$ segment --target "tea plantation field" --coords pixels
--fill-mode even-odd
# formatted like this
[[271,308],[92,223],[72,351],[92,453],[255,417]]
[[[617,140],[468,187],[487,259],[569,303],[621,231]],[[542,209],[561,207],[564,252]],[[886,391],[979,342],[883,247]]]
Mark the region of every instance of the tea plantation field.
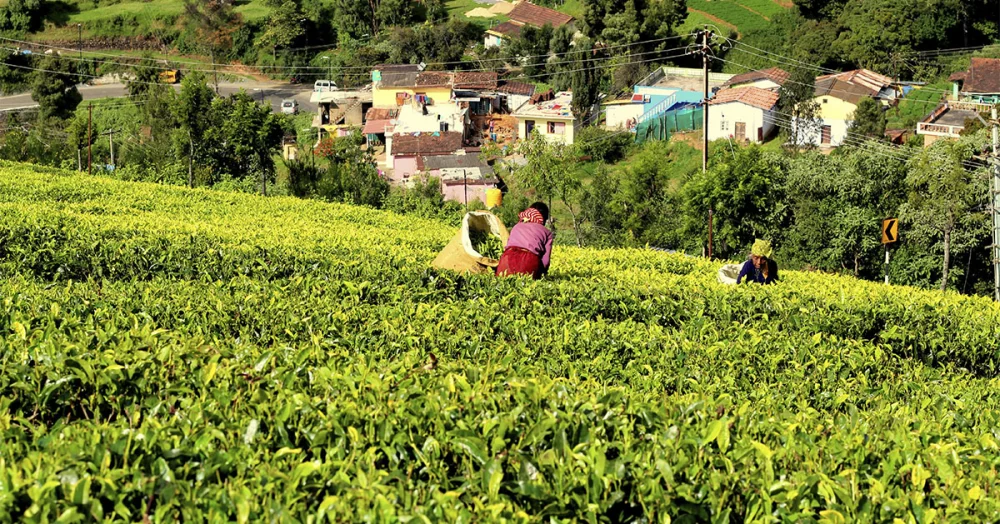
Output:
[[651,251],[557,248],[548,280],[468,278],[429,269],[429,263],[454,232],[440,224],[356,207],[130,183],[10,165],[0,168],[0,521],[371,521],[458,522],[583,520],[593,522],[915,522],[1000,520],[1000,382],[997,378],[999,308],[988,300],[804,273],[782,272],[785,282],[769,287],[726,287],[715,282],[716,263]]

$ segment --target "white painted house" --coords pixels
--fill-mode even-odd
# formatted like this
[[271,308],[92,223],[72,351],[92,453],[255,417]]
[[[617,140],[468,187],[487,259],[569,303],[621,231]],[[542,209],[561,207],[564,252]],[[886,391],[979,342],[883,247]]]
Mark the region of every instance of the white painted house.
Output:
[[740,142],[761,143],[774,131],[778,96],[777,92],[756,87],[741,87],[720,89],[709,102],[708,140],[725,139],[732,139]]

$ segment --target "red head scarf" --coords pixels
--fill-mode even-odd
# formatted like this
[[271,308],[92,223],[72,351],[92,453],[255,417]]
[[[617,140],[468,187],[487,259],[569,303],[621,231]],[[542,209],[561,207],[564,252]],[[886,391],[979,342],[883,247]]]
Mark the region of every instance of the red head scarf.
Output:
[[541,213],[536,209],[530,207],[518,214],[521,221],[531,223],[544,224],[544,219]]

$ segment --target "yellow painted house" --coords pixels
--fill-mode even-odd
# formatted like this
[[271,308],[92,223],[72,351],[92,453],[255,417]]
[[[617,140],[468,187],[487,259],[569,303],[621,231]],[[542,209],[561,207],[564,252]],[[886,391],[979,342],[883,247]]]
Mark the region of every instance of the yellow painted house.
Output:
[[452,103],[454,77],[453,73],[420,71],[416,65],[395,65],[391,66],[381,66],[372,73],[373,108],[393,108],[416,101],[422,101],[430,105],[442,105]]
[[518,137],[523,139],[529,137],[533,131],[538,133],[550,142],[571,145],[575,142],[575,135],[578,129],[578,123],[573,113],[571,104],[572,98],[572,92],[562,92],[551,95],[547,97],[543,95],[542,100],[535,103],[527,102],[515,111],[512,115],[518,120]]
[[[818,125],[803,126],[801,132],[797,133],[799,145],[816,145],[822,147],[836,147],[844,144],[848,137],[848,129],[853,119],[853,115],[862,99],[869,97],[887,104],[894,96],[891,79],[863,69],[831,75],[821,76],[816,79],[814,100],[818,108]],[[792,123],[797,126],[797,122]]]

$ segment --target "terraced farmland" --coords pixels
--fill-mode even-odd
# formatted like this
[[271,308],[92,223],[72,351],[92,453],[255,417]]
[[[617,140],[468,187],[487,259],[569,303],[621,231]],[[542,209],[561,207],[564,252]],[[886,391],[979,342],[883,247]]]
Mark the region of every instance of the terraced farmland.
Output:
[[703,20],[710,20],[717,25],[721,24],[733,28],[740,33],[750,30],[761,29],[766,27],[770,18],[782,12],[787,8],[772,0],[688,0],[689,18],[684,24],[685,29],[705,23]]

